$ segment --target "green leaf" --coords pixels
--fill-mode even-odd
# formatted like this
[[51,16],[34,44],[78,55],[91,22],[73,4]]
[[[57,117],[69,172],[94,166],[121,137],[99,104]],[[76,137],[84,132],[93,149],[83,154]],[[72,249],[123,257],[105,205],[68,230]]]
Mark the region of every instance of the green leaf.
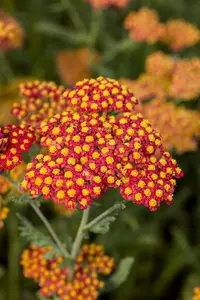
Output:
[[21,236],[26,238],[28,242],[33,244],[37,246],[50,246],[52,247],[52,251],[51,249],[50,254],[47,253],[46,255],[46,259],[48,259],[48,254],[50,258],[57,256],[62,255],[61,251],[60,250],[54,242],[48,236],[41,232],[36,228],[24,217],[19,214],[17,214],[18,217],[21,223],[21,224],[19,227],[20,232]]
[[123,284],[127,279],[130,273],[131,269],[132,266],[134,262],[134,258],[132,257],[124,257],[120,262],[118,267],[116,271],[107,281],[103,290],[102,289],[102,293],[108,292],[117,288]]
[[88,230],[90,231],[97,234],[104,234],[108,232],[110,228],[110,224],[116,220],[117,219],[113,216],[109,216],[100,221],[95,225]]
[[52,22],[46,21],[41,21],[35,24],[35,30],[39,32],[52,37],[59,38],[64,41],[70,42],[75,44],[84,43],[84,44],[87,42],[88,38],[85,34],[86,33],[80,32],[78,33],[70,30],[60,25],[58,25]]

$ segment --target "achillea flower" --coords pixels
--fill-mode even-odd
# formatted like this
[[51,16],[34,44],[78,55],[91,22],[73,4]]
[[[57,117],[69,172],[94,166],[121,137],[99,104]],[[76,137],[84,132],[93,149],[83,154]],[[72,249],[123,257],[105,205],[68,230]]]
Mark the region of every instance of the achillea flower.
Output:
[[152,210],[156,210],[159,206],[161,201],[165,200],[170,205],[176,182],[174,178],[178,178],[182,176],[182,171],[177,165],[176,161],[171,158],[170,154],[163,150],[159,134],[152,129],[148,121],[143,118],[140,114],[135,115],[131,112],[123,113],[117,116],[111,116],[95,114],[82,114],[70,112],[66,112],[60,115],[57,115],[41,126],[41,144],[48,148],[48,155],[38,154],[27,167],[26,175],[21,187],[27,190],[35,198],[41,193],[45,199],[51,199],[56,202],[63,203],[69,209],[73,209],[77,206],[81,209],[85,209],[92,205],[92,201],[99,198],[110,187],[119,188],[124,199],[131,200],[135,203],[147,206]]
[[145,74],[141,74],[137,80],[123,79],[119,79],[120,83],[125,85],[134,91],[134,93],[139,101],[143,101],[148,100],[154,98],[165,99],[167,95],[167,91],[169,84],[170,83],[168,79],[161,77],[156,76],[149,74],[143,73]]
[[12,108],[11,112],[18,120],[24,124],[29,124],[35,128],[37,128],[43,120],[50,118],[58,112],[60,112],[68,106],[64,100],[60,98],[64,90],[64,86],[58,86],[53,82],[48,82],[35,80],[37,81],[26,82],[19,85],[19,90],[20,94],[23,98],[20,103],[15,103]]
[[66,102],[69,102],[69,105],[74,109],[79,111],[88,113],[93,112],[108,112],[115,111],[119,112],[132,111],[138,102],[131,90],[126,87],[127,86],[122,85],[117,81],[113,79],[107,78],[99,77],[96,79],[84,79],[83,81],[77,82],[72,91],[67,90],[63,93],[63,97]]
[[189,100],[194,99],[200,95],[200,59],[198,58],[192,58],[194,59],[186,60],[180,60],[176,62],[173,73],[172,74],[172,79],[169,91],[169,96],[173,98],[185,100]]
[[150,44],[154,43],[162,39],[165,33],[165,29],[164,25],[159,22],[159,19],[157,14],[156,11],[148,9],[149,8],[141,8],[140,10],[136,12],[134,11],[129,13],[125,20],[125,28],[129,31],[130,37],[130,38],[139,42],[146,42]]
[[149,74],[157,76],[170,76],[173,70],[175,64],[175,60],[171,57],[170,56],[165,54],[161,51],[157,51],[147,57],[146,62],[146,70]]
[[75,84],[75,83],[83,78],[90,78],[91,76],[91,69],[92,65],[98,62],[99,58],[99,56],[97,52],[93,50],[91,50],[87,48],[79,48],[81,49],[62,50],[58,53],[56,58],[56,62],[58,73],[60,76],[63,82],[71,86]]
[[18,48],[22,47],[24,36],[24,32],[20,24],[13,18],[9,16],[2,10],[0,10],[0,50],[3,51],[10,50],[8,49]]
[[73,278],[71,282],[68,281],[69,270],[68,267],[61,267],[60,265],[64,259],[62,256],[51,259],[45,259],[44,256],[47,252],[51,250],[51,247],[42,247],[32,246],[24,251],[21,258],[21,265],[23,266],[24,276],[28,278],[32,278],[40,285],[40,295],[47,297],[55,295],[64,300],[68,300],[89,299],[93,300],[97,299],[99,290],[105,285],[98,277],[98,274],[109,275],[112,271],[114,267],[114,259],[104,255],[104,251],[103,247],[95,244],[91,244],[89,245],[83,245],[80,254],[77,256],[75,264],[75,270]]
[[98,9],[107,8],[111,6],[115,6],[120,8],[124,8],[125,7],[129,4],[130,0],[84,0],[90,3],[92,4],[90,5],[92,5],[94,9]]
[[0,128],[0,173],[4,170],[11,170],[22,163],[22,153],[27,152],[28,152],[34,141],[35,140],[34,131],[30,126],[22,126],[8,125]]
[[200,137],[200,115],[198,112],[189,110],[186,109],[182,106],[177,107],[174,103],[157,100],[154,100],[146,104],[141,105],[138,109],[151,123],[153,127],[161,133],[162,139],[162,143],[165,149],[171,150],[174,149],[179,153],[182,153],[188,151],[195,151],[198,146],[198,140]]
[[200,287],[195,287],[194,290],[194,294],[192,300],[200,300]]
[[165,43],[174,51],[179,51],[185,48],[190,47],[194,45],[199,42],[200,36],[200,32],[198,28],[194,25],[189,23],[182,19],[173,19],[175,20],[170,20],[166,23],[165,28],[165,34],[162,39],[164,43]]

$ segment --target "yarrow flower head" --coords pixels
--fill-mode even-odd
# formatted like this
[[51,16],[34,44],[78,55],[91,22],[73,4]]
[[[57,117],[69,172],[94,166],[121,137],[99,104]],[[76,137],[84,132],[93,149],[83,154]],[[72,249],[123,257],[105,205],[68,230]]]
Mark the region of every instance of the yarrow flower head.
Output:
[[56,58],[56,62],[58,73],[61,78],[63,82],[71,86],[75,84],[75,83],[83,78],[90,78],[91,76],[91,68],[93,64],[97,63],[99,59],[99,55],[96,51],[92,51],[87,48],[81,48],[79,49],[72,49],[62,50],[57,54]]
[[195,151],[198,146],[198,141],[200,137],[200,115],[198,112],[189,110],[181,106],[177,106],[173,103],[160,100],[156,99],[152,101],[145,104],[141,104],[138,109],[151,123],[153,127],[161,133],[162,139],[162,143],[165,149],[171,150],[175,149],[178,153],[182,153],[186,151]]
[[107,8],[111,6],[115,6],[120,8],[124,8],[125,7],[129,4],[130,0],[84,0],[90,3],[92,4],[90,5],[92,5],[94,9],[98,9]]
[[37,128],[43,120],[50,118],[55,114],[62,111],[67,106],[64,100],[60,98],[64,90],[64,86],[57,86],[54,82],[50,82],[40,81],[36,80],[36,81],[27,82],[19,84],[19,90],[20,94],[23,98],[20,103],[15,103],[12,108],[11,112],[18,120],[24,124],[29,124],[35,128]]
[[0,128],[0,173],[4,170],[10,170],[22,163],[22,153],[27,152],[28,152],[33,143],[35,139],[34,130],[29,126],[22,126],[8,125]]
[[107,78],[99,77],[96,79],[85,79],[82,81],[77,82],[72,91],[66,90],[63,94],[64,100],[69,102],[69,104],[72,108],[81,112],[85,112],[89,113],[96,112],[108,112],[115,111],[119,112],[132,111],[138,102],[134,95],[132,91],[125,86],[120,84],[119,82],[113,79]]
[[165,28],[165,34],[163,37],[163,42],[167,44],[173,51],[179,51],[185,48],[190,47],[194,45],[199,42],[200,36],[200,32],[198,28],[192,24],[189,23],[182,19],[173,19],[175,20],[170,20],[166,23]]
[[194,290],[194,294],[192,300],[200,300],[200,287],[195,287]]
[[88,245],[83,245],[80,254],[76,257],[74,269],[75,270],[72,281],[68,281],[69,275],[69,268],[60,266],[64,259],[62,256],[57,257],[50,259],[45,259],[44,255],[53,249],[50,247],[42,247],[32,246],[24,251],[21,258],[21,264],[23,267],[25,277],[34,279],[34,281],[38,283],[40,287],[40,294],[45,297],[55,295],[64,300],[78,300],[89,299],[93,300],[97,299],[100,289],[104,286],[104,282],[98,278],[98,274],[107,275],[111,273],[115,266],[113,258],[105,255],[103,247],[95,244]]
[[185,100],[189,100],[197,98],[200,94],[200,59],[198,58],[194,58],[190,59],[185,59],[177,61],[173,70],[171,83],[169,91],[169,96],[173,98]]
[[9,16],[2,10],[0,10],[0,50],[5,51],[14,48],[20,48],[22,45],[24,37],[24,32],[20,24],[13,18]]
[[143,101],[152,99],[153,98],[165,99],[167,94],[168,87],[170,83],[168,79],[164,77],[161,77],[146,73],[142,73],[136,80],[124,79],[120,79],[120,83],[125,85],[134,91],[134,92],[136,96],[139,101]]
[[154,43],[162,39],[165,33],[165,29],[164,25],[159,22],[159,19],[157,14],[156,11],[148,9],[149,8],[142,8],[136,12],[134,11],[129,13],[125,20],[125,28],[129,31],[130,37],[130,38],[139,42],[146,42],[150,44]]
[[171,57],[165,54],[161,51],[157,51],[147,57],[146,62],[146,69],[147,73],[157,76],[170,76],[173,70],[175,64],[175,60]]
[[[124,199],[131,200],[135,203],[147,206],[152,210],[156,210],[159,206],[161,201],[166,200],[167,203],[171,203],[174,189],[176,182],[174,178],[178,178],[182,176],[182,171],[177,165],[176,161],[171,158],[170,154],[163,150],[159,134],[151,128],[149,122],[142,117],[142,115],[133,113],[133,111],[111,116],[106,114],[101,115],[96,113],[90,114],[75,113],[68,111],[60,115],[56,115],[48,122],[44,122],[41,126],[41,145],[48,148],[48,152],[46,155],[42,154],[37,155],[27,167],[25,179],[22,183],[22,189],[27,189],[32,196],[36,197],[41,193],[45,199],[51,199],[56,202],[63,203],[69,209],[73,209],[78,206],[81,209],[85,209],[92,204],[92,200],[99,199],[102,194],[106,192],[109,187],[119,188]],[[112,99],[112,106],[108,107],[108,111],[116,110],[116,98]],[[135,98],[125,88],[127,99],[124,97],[124,102],[130,101],[131,97]],[[86,98],[90,104],[90,96],[93,102],[93,93],[91,91]],[[102,100],[98,97],[96,101],[97,107],[101,104]],[[117,92],[123,90],[118,83]]]

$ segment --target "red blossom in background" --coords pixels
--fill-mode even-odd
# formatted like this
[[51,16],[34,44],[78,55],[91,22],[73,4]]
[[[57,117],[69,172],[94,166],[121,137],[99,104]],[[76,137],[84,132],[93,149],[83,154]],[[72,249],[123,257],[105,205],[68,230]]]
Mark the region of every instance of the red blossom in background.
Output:
[[107,8],[111,6],[115,6],[119,8],[124,8],[129,4],[130,0],[84,0],[90,3],[93,7],[94,9],[98,9]]

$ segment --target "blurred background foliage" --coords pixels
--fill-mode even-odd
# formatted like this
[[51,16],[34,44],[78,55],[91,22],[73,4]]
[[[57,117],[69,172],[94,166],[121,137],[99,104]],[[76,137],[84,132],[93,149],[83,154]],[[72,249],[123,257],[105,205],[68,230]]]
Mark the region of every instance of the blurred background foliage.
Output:
[[[163,49],[164,46],[156,44],[152,45],[142,44],[135,48],[131,48],[114,56],[117,44],[129,35],[123,27],[124,18],[129,11],[144,7],[156,9],[162,22],[172,18],[182,18],[200,27],[200,20],[199,16],[200,0],[133,0],[126,9],[109,8],[101,12],[94,12],[89,4],[81,0],[51,0],[1,0],[1,7],[21,23],[25,31],[25,43],[23,48],[6,53],[6,61],[12,69],[12,73],[5,68],[0,68],[0,80],[2,87],[9,79],[29,77],[50,80],[54,80],[58,83],[62,82],[58,74],[57,57],[59,51],[66,49],[87,47],[91,50],[95,49],[101,55],[107,53],[113,57],[107,61],[93,64],[93,75],[102,75],[117,78],[124,77],[134,79],[144,71],[145,57],[157,49]],[[128,279],[118,290],[102,295],[102,299],[114,299],[118,300],[141,299],[178,299],[187,300],[192,299],[193,287],[200,284],[200,163],[200,151],[185,153],[176,157],[185,174],[184,178],[179,181],[171,208],[164,204],[157,212],[151,212],[147,209],[136,205],[128,204],[126,209],[122,211],[116,222],[112,224],[109,233],[98,237],[94,235],[90,238],[104,244],[108,253],[114,255],[117,260],[126,256],[133,256],[135,261]],[[35,300],[34,292],[36,288],[31,281],[23,278],[19,263],[19,255],[25,245],[18,233],[14,206],[4,227],[0,232],[0,299],[19,300],[17,299]],[[65,237],[66,231],[73,232],[77,229],[79,216],[79,212],[73,221],[68,217],[56,214],[51,204],[45,202],[43,209],[50,220],[61,236]],[[110,203],[120,197],[118,193],[112,190],[103,197],[103,205],[97,208],[101,210],[111,205]],[[16,209],[21,211],[40,228],[41,224],[28,208],[21,206]],[[182,57],[198,56],[200,49],[200,44],[181,52]],[[7,98],[5,94],[0,96],[1,110]],[[79,64],[78,56],[70,59],[76,64],[72,68]],[[195,101],[191,106],[199,110],[199,102]],[[76,8],[77,15],[73,14],[69,3]],[[96,213],[95,206],[92,213]]]

